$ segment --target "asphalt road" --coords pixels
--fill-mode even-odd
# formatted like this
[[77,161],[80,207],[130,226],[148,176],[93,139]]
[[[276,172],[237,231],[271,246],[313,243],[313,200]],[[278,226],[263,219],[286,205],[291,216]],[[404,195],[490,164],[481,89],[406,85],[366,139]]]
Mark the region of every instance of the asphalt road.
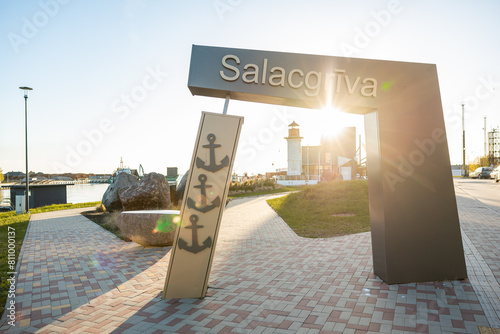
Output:
[[496,212],[500,215],[500,182],[496,183],[493,179],[480,179],[458,178],[454,178],[454,183],[456,188],[458,188],[478,200],[483,204]]

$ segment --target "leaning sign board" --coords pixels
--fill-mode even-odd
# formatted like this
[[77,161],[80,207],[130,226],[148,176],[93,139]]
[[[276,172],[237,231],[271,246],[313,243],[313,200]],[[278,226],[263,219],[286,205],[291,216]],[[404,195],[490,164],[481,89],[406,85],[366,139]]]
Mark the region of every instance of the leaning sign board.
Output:
[[451,169],[436,66],[432,64],[426,64],[301,54],[203,46],[194,45],[192,49],[188,86],[193,95],[198,95],[309,108],[320,108],[330,105],[341,107],[345,112],[364,115],[365,125],[372,244],[374,272],[387,283],[400,283],[460,279],[467,277]]
[[227,197],[231,174],[239,136],[243,122],[243,117],[218,114],[203,112],[201,119],[181,209],[181,221],[174,240],[163,294],[163,298],[201,298],[205,296],[219,228]]

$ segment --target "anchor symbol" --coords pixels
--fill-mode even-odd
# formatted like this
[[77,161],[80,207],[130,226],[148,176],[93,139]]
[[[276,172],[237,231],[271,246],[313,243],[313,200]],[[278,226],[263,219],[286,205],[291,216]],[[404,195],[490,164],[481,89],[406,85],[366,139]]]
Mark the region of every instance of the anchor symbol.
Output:
[[200,201],[197,203],[189,197],[187,200],[187,204],[188,208],[194,209],[200,212],[205,213],[220,205],[220,199],[218,195],[212,202],[212,204],[208,205],[207,202],[206,189],[213,187],[210,185],[206,185],[207,177],[205,174],[201,174],[198,178],[201,184],[193,186],[200,189],[201,194]]
[[203,145],[204,148],[210,148],[210,164],[206,166],[204,161],[197,156],[196,163],[197,168],[201,168],[211,172],[215,172],[229,165],[229,158],[227,155],[221,160],[221,164],[219,165],[216,164],[215,155],[215,149],[222,146],[219,144],[214,144],[216,137],[214,134],[210,133],[207,137],[209,144],[207,145]]
[[178,243],[179,249],[183,249],[194,254],[202,251],[207,248],[210,248],[212,244],[212,240],[210,236],[204,241],[202,245],[198,245],[198,240],[197,229],[204,227],[201,225],[197,225],[198,219],[198,215],[191,215],[189,219],[192,225],[185,227],[192,230],[192,245],[188,246],[186,241],[179,237]]

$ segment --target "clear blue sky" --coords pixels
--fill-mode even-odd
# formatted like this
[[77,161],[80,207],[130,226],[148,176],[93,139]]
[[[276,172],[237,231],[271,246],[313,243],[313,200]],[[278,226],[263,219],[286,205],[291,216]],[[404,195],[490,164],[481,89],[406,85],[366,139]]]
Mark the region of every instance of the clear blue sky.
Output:
[[[431,63],[437,64],[446,123],[451,163],[461,163],[461,102],[466,101],[467,155],[470,160],[483,153],[483,116],[487,116],[488,128],[500,126],[500,42],[500,3],[496,1],[318,1],[207,0],[203,1],[70,1],[65,0],[17,1],[0,0],[0,167],[5,171],[24,171],[24,98],[18,87],[26,85],[34,88],[29,97],[29,148],[30,170],[49,172],[81,172],[112,173],[123,156],[124,164],[136,169],[141,163],[147,172],[166,173],[166,166],[178,166],[181,173],[189,166],[201,111],[222,112],[224,100],[192,96],[187,87],[191,44],[341,56],[345,56],[347,45],[357,48],[349,54],[353,57]],[[300,124],[305,145],[318,145],[321,132],[337,126],[358,126],[358,134],[362,134],[362,117],[353,115],[340,116],[321,111],[230,101],[229,113],[246,116],[235,166],[237,172],[259,173],[286,166],[286,125],[293,120]],[[360,41],[358,34],[374,27],[368,40]],[[380,16],[383,11],[391,13],[390,17]]]

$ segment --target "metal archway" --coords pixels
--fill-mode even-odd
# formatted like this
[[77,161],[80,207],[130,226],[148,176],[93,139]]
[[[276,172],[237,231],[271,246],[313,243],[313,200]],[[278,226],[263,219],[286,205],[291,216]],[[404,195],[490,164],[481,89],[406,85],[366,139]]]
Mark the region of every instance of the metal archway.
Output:
[[365,121],[368,183],[374,272],[387,283],[400,283],[465,279],[467,275],[451,170],[436,65],[426,64],[274,52],[193,45],[188,86],[193,95],[225,98],[229,95],[231,99],[308,108],[321,108],[331,103],[350,113],[363,114]]

